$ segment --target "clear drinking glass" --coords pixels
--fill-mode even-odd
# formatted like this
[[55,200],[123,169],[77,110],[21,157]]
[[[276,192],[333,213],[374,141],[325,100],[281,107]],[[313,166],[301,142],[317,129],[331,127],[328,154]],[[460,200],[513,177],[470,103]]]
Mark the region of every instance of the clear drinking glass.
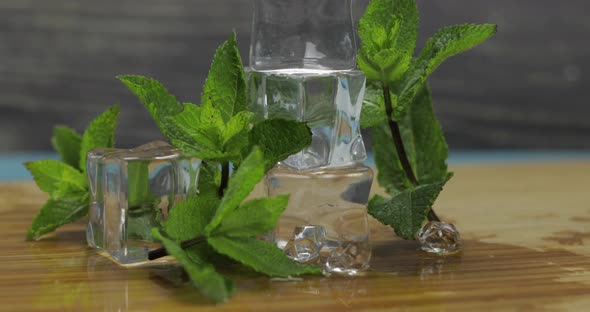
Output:
[[250,109],[261,118],[279,118],[306,121],[311,128],[313,137],[311,146],[279,163],[266,177],[267,195],[291,194],[289,205],[280,220],[276,235],[277,245],[296,261],[320,263],[330,272],[353,274],[368,268],[370,258],[369,233],[366,208],[373,177],[371,169],[361,164],[366,154],[360,130],[360,116],[365,87],[365,75],[356,69],[356,49],[351,0],[254,0],[254,15],[250,53],[250,66],[247,70]]

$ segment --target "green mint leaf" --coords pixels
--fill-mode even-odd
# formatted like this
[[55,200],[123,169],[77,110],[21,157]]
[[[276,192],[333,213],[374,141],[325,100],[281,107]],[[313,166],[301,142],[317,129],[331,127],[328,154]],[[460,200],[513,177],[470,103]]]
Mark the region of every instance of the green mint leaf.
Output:
[[254,147],[250,155],[245,158],[236,172],[230,177],[227,189],[212,221],[207,226],[205,230],[207,234],[212,233],[219,225],[223,219],[232,213],[251,192],[258,183],[265,175],[265,167],[264,156],[262,152],[258,147]]
[[[226,146],[228,142],[232,140],[235,136],[240,134],[249,130],[250,123],[254,120],[254,113],[247,111],[242,111],[231,117],[231,118],[225,127],[223,134],[223,142]],[[246,140],[247,142],[247,135]]]
[[239,112],[247,110],[247,96],[245,75],[240,55],[237,46],[236,35],[234,32],[231,37],[222,45],[217,50],[209,72],[207,80],[204,87],[201,101],[202,107],[211,106],[219,110],[224,121],[228,122],[230,118]]
[[62,126],[55,126],[53,136],[51,140],[53,146],[60,156],[61,160],[65,163],[81,171],[84,170],[78,166],[80,166],[80,150],[82,138],[76,131],[70,128]]
[[413,99],[420,90],[429,75],[446,59],[452,56],[470,49],[485,41],[497,32],[497,26],[492,24],[483,24],[479,25],[471,24],[460,25],[445,27],[438,31],[433,37],[429,39],[424,48],[418,57],[412,64],[404,76],[399,91],[399,109],[398,116],[402,116],[404,112],[412,103]]
[[411,240],[415,239],[416,234],[421,228],[432,206],[442,189],[446,181],[437,183],[422,185],[415,188],[406,190],[389,199],[376,195],[369,203],[368,213],[382,223],[393,227],[397,235],[404,239]]
[[384,124],[379,126],[371,128],[371,132],[373,143],[373,149],[375,161],[377,168],[377,178],[379,185],[385,189],[387,193],[393,196],[394,195],[402,191],[414,187],[408,179],[403,169],[391,135],[390,130],[387,124]]
[[224,235],[230,237],[250,237],[264,235],[275,228],[279,218],[286,208],[288,203],[289,195],[282,195],[274,198],[255,199],[246,202],[222,220],[219,226],[211,235]]
[[152,234],[153,238],[162,242],[168,253],[178,260],[190,277],[193,286],[199,290],[201,294],[217,303],[222,303],[227,301],[231,296],[235,289],[233,282],[215,271],[214,266],[206,262],[196,252],[192,252],[192,249],[188,250],[183,250],[179,244],[163,236],[157,229],[153,229]]
[[411,161],[413,169],[420,184],[431,184],[445,179],[448,174],[448,170],[446,162],[448,158],[448,147],[440,124],[435,115],[433,108],[431,95],[428,87],[425,84],[414,99],[409,111],[403,119],[399,122],[405,147]]
[[119,113],[119,108],[117,104],[107,110],[92,121],[84,133],[82,139],[80,153],[80,167],[85,173],[86,169],[86,159],[88,151],[97,148],[111,148],[114,146],[115,134],[115,130]]
[[400,79],[407,70],[411,61],[411,55],[402,51],[395,49],[384,49],[374,54],[364,53],[361,51],[358,56],[358,63],[359,67],[365,74],[368,80],[391,82]]
[[208,237],[208,241],[211,246],[220,253],[224,254],[258,272],[271,276],[281,277],[296,276],[304,274],[321,274],[321,268],[313,266],[302,265],[286,257],[283,251],[277,247],[274,243],[262,241],[255,238],[231,238],[223,236],[217,236],[213,237]]
[[375,127],[387,122],[387,116],[383,97],[383,93],[382,88],[375,83],[368,83],[366,89],[365,95],[363,101],[363,105],[361,113],[361,127],[365,129]]
[[151,233],[151,228],[159,226],[160,212],[158,207],[161,198],[153,195],[144,199],[144,201],[141,206],[134,206],[129,208],[127,221],[126,236],[127,240],[132,241],[151,241],[152,236]]
[[276,165],[276,163],[285,159],[289,156],[298,152],[310,145],[312,140],[311,131],[305,123],[290,120],[276,119],[269,119],[261,122],[255,125],[250,132],[249,137],[251,146],[259,146],[262,150],[265,157],[264,161],[267,170]]
[[203,148],[211,150],[221,150],[220,146],[222,145],[222,132],[225,127],[219,111],[212,107],[203,108],[193,104],[185,104],[182,112],[176,115],[166,118],[171,122],[173,122],[178,129],[184,132],[183,136],[179,137],[173,137],[170,139],[183,139],[187,137],[201,145]]
[[43,235],[51,232],[63,225],[73,222],[86,215],[88,211],[89,203],[88,193],[87,193],[82,196],[70,198],[53,199],[49,199],[33,220],[32,224],[27,233],[26,238],[28,240],[34,240],[38,239]]
[[[448,155],[448,147],[441,127],[433,110],[431,96],[428,88],[425,84],[414,99],[409,111],[398,123],[409,162],[420,184],[428,184],[437,182],[445,179],[449,173],[446,162]],[[407,178],[401,165],[389,128],[386,123],[372,128],[373,145],[376,164],[378,168],[378,180],[380,184],[391,196],[413,187]]]
[[166,134],[166,127],[164,118],[168,116],[172,116],[182,112],[183,106],[168,91],[161,83],[153,79],[140,76],[130,75],[124,75],[116,77],[121,81],[138,97],[140,101],[150,114],[163,133]]
[[255,116],[254,113],[247,111],[241,111],[230,119],[226,126],[223,134],[224,140],[223,145],[224,153],[227,155],[231,155],[233,163],[238,166],[241,161],[242,151],[248,148],[249,144],[249,135],[250,125],[253,121]]
[[149,241],[151,238],[151,228],[159,226],[160,214],[159,205],[161,201],[161,197],[150,192],[149,177],[149,163],[145,161],[137,160],[127,162],[127,189],[128,213],[129,215],[126,234],[128,240],[134,240]]
[[164,225],[165,232],[173,239],[178,242],[192,239],[203,234],[206,225],[209,224],[215,213],[219,203],[216,190],[215,192],[202,193],[198,195],[189,197],[175,205],[171,210],[168,218]]
[[359,28],[358,32],[361,39],[362,45],[358,55],[358,65],[365,72],[367,79],[388,82],[396,81],[404,74],[410,63],[416,43],[418,20],[417,8],[414,0],[373,0],[369,4],[365,13],[359,22]]
[[221,176],[221,172],[218,164],[214,162],[206,161],[202,161],[201,167],[199,171],[198,186],[198,194],[217,193],[220,184]]
[[[378,44],[377,48],[390,47],[394,47],[400,50],[407,51],[412,55],[416,44],[418,25],[418,12],[415,0],[372,0],[368,6],[363,16],[359,22],[359,28],[363,28],[369,33],[365,34],[371,38],[375,38],[369,43]],[[384,32],[380,34],[371,34],[372,27],[378,32]]]
[[164,133],[175,147],[182,149],[186,154],[203,159],[214,159],[223,158],[224,154],[222,150],[223,143],[223,133],[225,126],[219,111],[212,107],[200,107],[194,104],[185,104],[183,110],[177,115],[166,117],[166,129]]
[[149,194],[149,168],[148,170],[149,163],[144,161],[131,161],[127,163],[127,173],[128,185],[127,189],[128,193],[128,202],[130,207],[142,206]]
[[57,199],[87,192],[88,185],[87,176],[74,168],[62,162],[55,160],[40,160],[42,161],[28,162],[24,164],[24,165],[32,175],[36,183],[41,190],[49,194],[53,199]]

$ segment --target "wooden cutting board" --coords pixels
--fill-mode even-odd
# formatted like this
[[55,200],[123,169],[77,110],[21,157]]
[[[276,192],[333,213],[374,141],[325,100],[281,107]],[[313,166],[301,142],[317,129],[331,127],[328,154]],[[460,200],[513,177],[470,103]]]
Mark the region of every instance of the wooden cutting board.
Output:
[[336,277],[313,277],[295,281],[274,280],[248,272],[233,276],[239,289],[229,303],[217,306],[210,304],[191,288],[181,282],[179,269],[171,265],[146,268],[123,268],[85,247],[84,221],[61,228],[56,234],[38,242],[25,242],[24,237],[31,220],[46,198],[31,182],[0,184],[0,311],[209,311],[408,311],[589,311],[590,301],[590,162],[571,163],[459,166],[452,169],[457,173],[437,202],[437,212],[445,219],[454,222],[464,235],[465,246],[462,254],[449,257],[434,257],[418,251],[416,243],[397,240],[389,229],[372,221],[372,238],[374,247],[372,270],[364,276],[352,278]]

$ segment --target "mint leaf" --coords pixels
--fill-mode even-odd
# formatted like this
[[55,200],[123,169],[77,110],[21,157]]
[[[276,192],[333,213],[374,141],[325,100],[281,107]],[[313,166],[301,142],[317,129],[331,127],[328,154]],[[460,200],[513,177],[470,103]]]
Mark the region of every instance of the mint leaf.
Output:
[[415,98],[413,103],[410,108],[409,112],[400,122],[403,140],[417,178],[420,184],[426,184],[435,183],[445,179],[448,174],[446,161],[448,157],[448,147],[440,124],[437,119],[433,110],[431,94],[427,85],[424,85]]
[[375,161],[377,168],[377,178],[379,185],[385,189],[388,194],[395,195],[401,191],[414,187],[408,179],[406,174],[403,169],[391,135],[389,127],[385,124],[376,127],[371,128],[371,132],[373,143],[373,149]]
[[80,153],[80,167],[84,173],[86,170],[86,159],[88,151],[97,148],[110,148],[114,146],[115,132],[116,125],[119,113],[119,108],[117,104],[107,110],[92,121],[84,133],[82,137]]
[[225,127],[219,111],[209,106],[206,110],[194,104],[187,103],[183,105],[183,110],[178,114],[173,116],[167,117],[168,121],[175,124],[175,126],[179,131],[183,131],[183,135],[168,135],[170,140],[187,139],[197,142],[202,148],[210,150],[220,150],[221,140],[221,130]]
[[359,67],[364,71],[368,80],[379,80],[385,82],[392,82],[398,80],[408,68],[411,60],[416,42],[418,18],[417,8],[414,0],[372,0],[359,23],[358,33],[362,43],[358,56]]
[[255,147],[247,158],[246,157],[236,172],[231,177],[222,200],[211,223],[207,225],[206,230],[207,234],[212,233],[219,225],[224,218],[231,214],[250,193],[258,183],[265,175],[265,161],[263,154],[259,148]]
[[127,163],[127,188],[128,194],[127,194],[129,206],[131,207],[140,206],[144,204],[146,198],[149,194],[149,168],[148,170],[149,163],[144,161],[131,161]]
[[[248,131],[250,124],[254,118],[254,113],[247,111],[242,111],[231,117],[231,118],[225,126],[223,133],[223,142],[225,146],[230,141],[237,135],[241,134]],[[247,135],[246,137],[246,143],[247,141]]]
[[185,104],[182,112],[173,116],[166,117],[166,129],[164,133],[174,146],[183,150],[186,154],[206,160],[223,158],[225,155],[222,150],[222,141],[223,131],[225,127],[219,111],[212,107],[203,108],[193,104]]
[[361,127],[365,129],[375,127],[387,122],[388,118],[387,117],[383,96],[383,92],[380,86],[375,83],[368,83],[366,89],[365,95],[363,101],[363,105],[361,113]]
[[233,161],[236,166],[241,162],[241,152],[249,146],[249,135],[250,125],[254,118],[254,113],[247,111],[241,111],[231,118],[224,129],[223,136],[224,137],[223,148],[226,155],[231,155]]
[[84,194],[86,195],[73,198],[49,199],[34,219],[31,226],[27,232],[26,239],[29,240],[39,239],[43,235],[51,232],[63,225],[73,222],[86,215],[88,211],[89,203],[88,194]]
[[217,193],[220,184],[221,176],[221,172],[219,169],[219,165],[214,162],[207,161],[203,161],[200,168],[199,172],[198,183],[198,194]]
[[28,162],[24,164],[24,165],[32,175],[36,183],[41,190],[49,194],[54,199],[58,199],[64,197],[87,192],[87,188],[88,182],[86,176],[74,168],[66,164],[56,160],[40,160],[42,161]]
[[153,229],[152,234],[153,238],[162,242],[168,253],[176,258],[188,274],[192,282],[192,285],[198,289],[203,295],[211,299],[217,303],[221,303],[227,301],[234,291],[234,285],[232,281],[217,273],[212,265],[206,262],[192,249],[184,250],[175,242],[163,236],[157,229]]
[[78,166],[80,166],[80,149],[82,137],[74,130],[70,128],[63,126],[56,126],[54,129],[54,133],[51,141],[54,148],[58,153],[63,162],[81,171],[84,170]]
[[267,233],[275,228],[279,218],[286,208],[288,203],[289,195],[282,195],[274,198],[266,198],[247,201],[222,220],[220,224],[211,235],[224,235],[230,237],[250,237],[262,235]]
[[148,204],[148,199],[146,199],[145,204],[147,206],[137,206],[129,208],[126,229],[126,239],[129,241],[151,241],[151,228],[159,226],[159,213],[157,206],[159,203],[159,197],[151,197],[152,202]]
[[167,129],[163,124],[163,122],[165,117],[175,115],[181,112],[183,108],[181,104],[177,101],[175,97],[169,93],[167,89],[159,82],[153,79],[141,76],[129,75],[123,75],[116,77],[121,81],[138,97],[140,101],[150,114],[153,119],[163,132]]
[[373,50],[377,50],[384,47],[393,47],[413,54],[417,39],[418,21],[418,11],[416,5],[415,0],[372,0],[368,6],[363,16],[359,22],[359,32],[367,31],[364,35],[370,36],[366,39],[372,39],[367,44],[378,44]]
[[[425,84],[418,94],[410,108],[409,112],[398,122],[402,135],[404,145],[409,161],[420,184],[428,184],[440,181],[446,178],[449,173],[447,169],[448,147],[440,124],[437,119],[433,110],[431,96],[428,88]],[[407,178],[401,165],[388,127],[383,124],[372,128],[373,147],[375,156],[375,161],[378,168],[378,180],[380,184],[391,196],[413,187]]]
[[369,203],[368,211],[370,215],[382,223],[393,227],[397,235],[405,239],[411,240],[415,238],[434,202],[441,191],[446,181],[437,183],[422,185],[415,188],[406,190],[389,199],[376,195]]
[[215,214],[219,201],[216,191],[212,192],[202,193],[198,195],[189,197],[175,205],[170,211],[169,217],[164,224],[164,228],[167,234],[173,239],[178,242],[192,239],[203,234],[205,227],[211,220]]
[[239,158],[243,149],[248,146],[248,132],[250,123],[253,118],[253,114],[246,111],[242,111],[231,117],[226,125],[219,110],[212,106],[199,107],[193,104],[185,104],[183,111],[177,115],[167,117],[167,136],[176,147],[180,148],[187,154],[206,160],[212,159],[219,161],[234,159]]
[[264,161],[267,170],[275,166],[277,162],[281,161],[310,145],[312,140],[311,131],[305,123],[290,120],[276,119],[269,119],[256,124],[250,132],[249,136],[250,146],[258,146],[262,149],[265,158]]
[[405,74],[398,92],[399,96],[399,106],[396,119],[399,119],[403,115],[405,110],[412,104],[413,99],[420,90],[428,76],[446,59],[452,56],[472,48],[485,41],[497,32],[497,26],[492,24],[483,24],[479,25],[471,24],[460,25],[445,27],[438,31],[433,37],[429,39],[421,53]]
[[369,80],[388,81],[396,81],[405,73],[409,66],[412,56],[397,49],[392,48],[382,50],[374,54],[363,53],[362,49],[358,56],[357,60],[359,66]]
[[283,277],[294,276],[305,274],[321,274],[321,268],[314,266],[301,265],[286,257],[283,251],[277,247],[274,243],[262,241],[255,238],[230,238],[223,236],[217,236],[215,237],[208,237],[208,241],[211,246],[220,253],[224,254],[237,261],[248,266],[258,272],[271,276]]
[[202,107],[211,106],[219,110],[224,121],[228,122],[230,118],[239,112],[247,110],[247,96],[245,75],[240,55],[237,46],[236,35],[234,32],[231,37],[216,51],[204,88],[201,101]]

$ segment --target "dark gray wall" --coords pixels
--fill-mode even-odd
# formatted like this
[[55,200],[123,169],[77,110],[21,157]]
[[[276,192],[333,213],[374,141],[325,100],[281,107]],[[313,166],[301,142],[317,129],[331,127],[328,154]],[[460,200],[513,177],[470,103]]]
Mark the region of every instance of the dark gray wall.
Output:
[[[50,149],[49,138],[53,124],[67,124],[81,131],[96,114],[115,103],[122,104],[121,122],[117,136],[119,146],[131,146],[159,137],[157,130],[142,107],[114,77],[118,74],[140,74],[158,78],[182,101],[197,101],[214,50],[234,28],[237,32],[241,50],[246,58],[249,38],[250,1],[244,0],[1,0],[0,8],[0,151]],[[590,19],[586,18],[590,4],[585,0],[552,1],[548,0],[418,0],[421,13],[420,45],[440,26],[468,22],[492,22],[500,25],[499,34],[489,42],[444,64],[431,79],[436,109],[453,148],[590,148],[590,124],[587,120],[590,108],[585,98],[590,80],[590,40]],[[358,0],[354,7],[360,13],[367,0]]]

